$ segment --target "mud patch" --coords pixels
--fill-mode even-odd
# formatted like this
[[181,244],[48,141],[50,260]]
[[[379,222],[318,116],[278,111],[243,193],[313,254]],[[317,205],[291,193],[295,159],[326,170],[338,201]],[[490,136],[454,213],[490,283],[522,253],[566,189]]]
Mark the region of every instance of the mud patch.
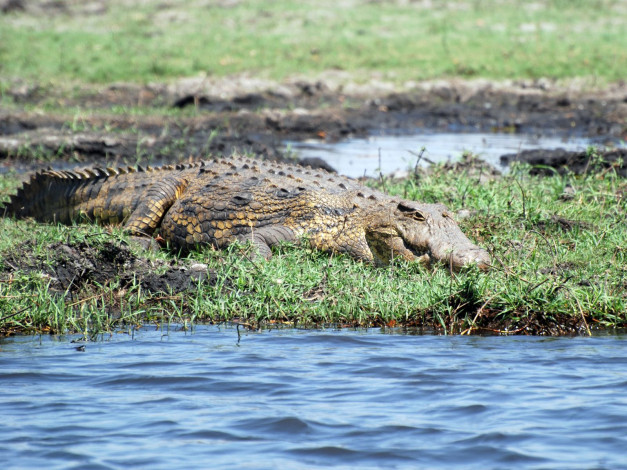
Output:
[[462,155],[460,160],[452,162],[447,162],[442,165],[443,169],[459,173],[465,172],[472,177],[476,177],[480,184],[495,178],[501,175],[501,172],[475,155],[474,154],[465,152]]
[[215,285],[216,279],[216,275],[214,271],[207,272],[207,266],[196,264],[188,268],[180,266],[170,268],[163,274],[150,273],[144,276],[140,281],[143,288],[154,293],[160,292],[169,293],[167,292],[177,293],[189,290],[194,288],[199,284],[207,282],[211,285]]
[[[78,90],[50,89],[38,84],[13,83],[6,86],[5,98],[14,102],[11,110],[0,111],[0,159],[7,166],[15,166],[28,160],[38,162],[58,159],[87,165],[132,164],[141,160],[142,164],[176,163],[193,158],[249,152],[266,159],[286,159],[284,141],[315,140],[329,142],[376,133],[410,133],[414,130],[491,132],[496,131],[540,135],[601,137],[611,142],[627,138],[627,107],[624,84],[618,84],[601,91],[568,91],[555,85],[537,82],[446,81],[417,83],[400,91],[390,91],[394,87],[378,84],[358,85],[332,80],[289,80],[279,83],[243,77],[230,77],[223,79],[183,79],[173,84],[84,86]],[[43,106],[52,101],[61,109],[76,107],[90,111],[79,116],[23,111],[28,108]],[[122,106],[154,109],[153,115],[116,115],[111,110]],[[163,116],[163,108],[193,108],[193,116]]]
[[547,315],[542,312],[531,312],[518,318],[514,317],[504,321],[501,314],[496,312],[487,312],[481,315],[472,326],[469,332],[476,334],[524,335],[546,336],[583,335],[587,335],[589,326],[594,320],[590,317],[585,319],[580,316],[574,316],[569,314]]
[[200,283],[215,284],[216,276],[214,271],[208,271],[205,265],[194,265],[190,268],[177,264],[169,267],[165,261],[152,261],[133,253],[128,246],[118,241],[107,241],[100,243],[77,242],[55,243],[48,247],[44,253],[39,253],[33,241],[27,241],[3,253],[3,277],[9,277],[19,272],[39,274],[48,280],[50,289],[72,297],[84,291],[110,287],[117,282],[117,289],[127,289],[135,285],[153,293],[178,293],[195,288]]
[[595,324],[593,319],[589,314],[585,317],[568,314],[547,315],[542,312],[529,312],[516,316],[511,314],[504,316],[500,310],[485,308],[477,315],[477,309],[473,312],[469,310],[466,314],[459,314],[444,318],[435,316],[428,312],[414,320],[409,320],[405,325],[399,325],[395,322],[370,325],[385,328],[401,327],[405,331],[423,334],[451,334],[489,336],[497,335],[510,336],[587,336],[591,325]]
[[517,154],[509,154],[501,157],[501,164],[509,165],[515,162],[523,162],[532,165],[531,174],[551,176],[555,174],[555,170],[558,174],[573,173],[579,175],[588,173],[613,172],[622,177],[627,177],[627,149],[622,147],[617,149],[592,152],[583,151],[579,152],[573,152],[562,149],[550,149],[528,150],[522,151]]
[[102,13],[106,11],[106,2],[94,0],[89,1],[63,0],[41,0],[37,1],[15,0],[0,0],[0,13],[9,13],[18,11],[22,12],[26,12],[30,15],[39,16],[69,15],[85,15]]
[[26,8],[26,2],[23,0],[0,0],[0,13],[8,13],[16,11],[24,11]]

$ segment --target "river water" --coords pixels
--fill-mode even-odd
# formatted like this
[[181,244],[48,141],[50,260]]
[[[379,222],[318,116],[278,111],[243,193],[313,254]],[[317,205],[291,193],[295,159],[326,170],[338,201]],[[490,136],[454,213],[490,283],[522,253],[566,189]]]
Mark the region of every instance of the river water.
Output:
[[[380,173],[387,174],[407,171],[414,168],[421,152],[424,147],[423,157],[420,162],[421,166],[427,166],[429,161],[437,163],[459,160],[463,152],[469,151],[501,171],[505,171],[507,167],[501,166],[500,157],[507,154],[515,154],[523,150],[562,148],[569,151],[584,151],[590,146],[602,146],[598,139],[583,137],[561,137],[548,135],[478,132],[431,132],[423,131],[405,135],[383,134],[360,138],[347,139],[332,143],[315,141],[307,142],[288,142],[287,147],[301,158],[319,157],[323,159],[341,174],[355,178],[364,176],[377,177]],[[621,142],[614,142],[620,146]]]
[[589,338],[475,337],[391,334],[373,330],[268,330],[243,333],[239,339],[235,327],[199,326],[190,332],[144,328],[131,335],[118,333],[87,343],[70,342],[77,337],[18,337],[0,340],[0,465],[2,469],[203,469],[207,468],[284,469],[346,468],[609,469],[627,468],[627,335],[609,335]]

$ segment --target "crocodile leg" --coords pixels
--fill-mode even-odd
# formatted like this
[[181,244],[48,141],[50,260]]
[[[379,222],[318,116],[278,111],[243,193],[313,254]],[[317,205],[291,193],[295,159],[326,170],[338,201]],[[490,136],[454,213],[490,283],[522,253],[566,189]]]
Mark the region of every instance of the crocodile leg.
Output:
[[124,226],[125,230],[133,235],[146,236],[151,236],[155,230],[160,225],[164,215],[185,190],[187,186],[187,179],[169,176],[151,186],[147,192],[144,199],[130,215]]
[[258,250],[259,255],[266,259],[270,259],[272,255],[271,247],[276,245],[283,241],[292,242],[296,240],[294,233],[291,229],[283,225],[279,225],[275,226],[267,226],[255,229],[250,233],[250,238],[246,237],[247,240],[252,240],[253,246]]

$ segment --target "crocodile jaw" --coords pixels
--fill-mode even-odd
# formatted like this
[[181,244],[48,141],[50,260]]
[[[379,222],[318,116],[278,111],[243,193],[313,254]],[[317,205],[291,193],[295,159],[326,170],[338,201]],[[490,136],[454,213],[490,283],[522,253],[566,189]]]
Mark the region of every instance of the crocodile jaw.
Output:
[[489,254],[486,250],[472,243],[461,230],[450,214],[447,208],[441,204],[414,204],[421,217],[419,218],[412,214],[413,218],[399,219],[397,226],[398,232],[401,236],[406,247],[418,256],[426,253],[430,255],[431,259],[442,262],[456,270],[474,264],[483,270],[489,269],[491,263]]

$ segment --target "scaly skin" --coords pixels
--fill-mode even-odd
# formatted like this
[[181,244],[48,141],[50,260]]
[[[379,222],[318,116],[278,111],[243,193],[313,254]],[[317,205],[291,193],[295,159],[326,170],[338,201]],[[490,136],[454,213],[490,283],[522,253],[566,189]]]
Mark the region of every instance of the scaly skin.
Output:
[[364,186],[357,181],[318,170],[243,158],[232,158],[151,169],[100,169],[69,171],[46,170],[33,176],[5,206],[5,214],[19,218],[32,217],[40,221],[68,224],[78,220],[95,221],[102,224],[124,224],[124,228],[133,235],[150,236],[158,229],[160,235],[173,249],[185,252],[205,244],[221,249],[235,241],[251,240],[263,257],[270,258],[272,246],[282,241],[308,240],[311,246],[324,251],[347,253],[357,259],[384,265],[397,255],[411,261],[442,260],[456,269],[475,262],[483,270],[491,264],[487,251],[474,245],[461,231],[444,205],[420,203],[390,196]]

